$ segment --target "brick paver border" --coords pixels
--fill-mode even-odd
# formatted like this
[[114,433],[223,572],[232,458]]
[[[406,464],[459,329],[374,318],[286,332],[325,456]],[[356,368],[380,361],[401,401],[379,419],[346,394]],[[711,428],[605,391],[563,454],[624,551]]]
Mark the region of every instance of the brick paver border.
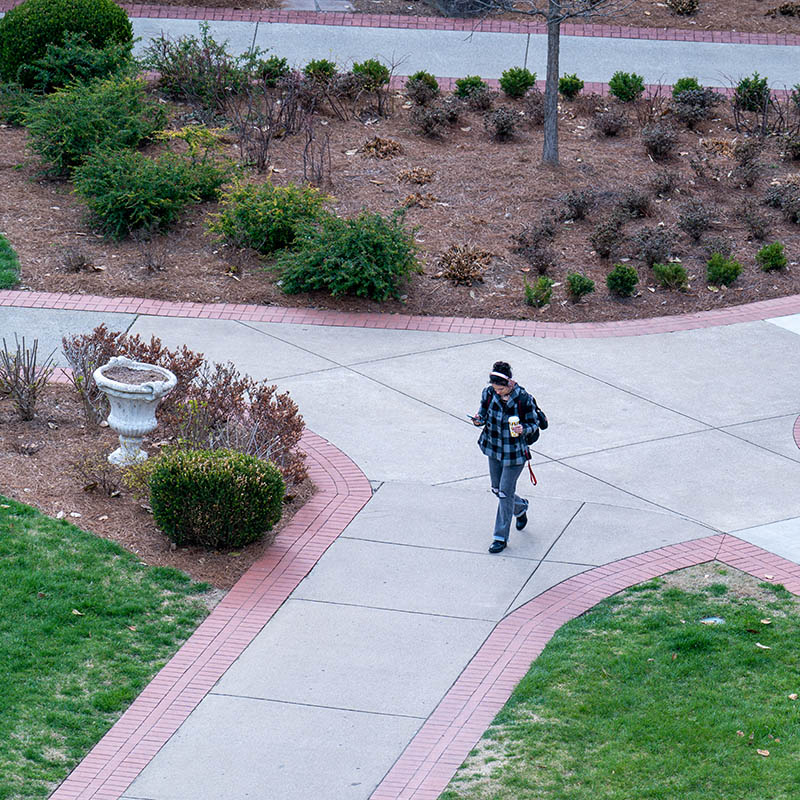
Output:
[[[488,32],[545,34],[546,26],[538,22],[517,22],[495,19],[467,19],[359,13],[270,9],[260,10],[171,6],[134,3],[120,3],[130,17],[137,18],[308,24],[360,27],[378,27],[476,32]],[[694,42],[703,43],[727,43],[773,45],[800,45],[800,36],[793,34],[751,33],[697,29],[655,28],[605,24],[564,23],[561,27],[562,35]],[[23,0],[0,0],[0,13],[5,12],[19,4]]]
[[439,332],[492,334],[500,336],[530,336],[548,338],[598,338],[663,333],[704,328],[765,319],[800,313],[800,294],[715,310],[674,316],[602,322],[560,323],[482,318],[419,316],[373,312],[348,313],[313,309],[226,303],[210,304],[165,301],[130,297],[108,297],[8,290],[1,290],[0,306],[23,308],[141,314],[158,316],[314,325]]
[[674,570],[711,561],[721,562],[766,581],[781,583],[794,594],[800,594],[800,566],[728,534],[718,535],[666,547],[607,564],[572,577],[543,593],[501,620],[457,680],[371,796],[371,800],[436,800],[528,670],[532,661],[539,655],[555,632],[566,622],[586,612],[600,601],[628,587]]
[[116,723],[51,796],[51,800],[117,800],[243,651],[371,496],[371,488],[366,477],[346,455],[321,437],[306,430],[300,445],[306,453],[308,469],[317,491],[282,531],[264,556],[249,569]]

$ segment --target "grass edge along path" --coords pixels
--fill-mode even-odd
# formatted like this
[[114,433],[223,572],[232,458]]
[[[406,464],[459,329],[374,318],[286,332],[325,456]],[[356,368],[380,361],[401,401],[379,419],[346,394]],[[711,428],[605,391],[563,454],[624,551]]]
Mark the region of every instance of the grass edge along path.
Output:
[[[663,799],[790,800],[800,782],[800,663],[796,657],[800,630],[800,601],[780,585],[765,583],[717,563],[688,568],[702,577],[697,585],[681,586],[687,569],[656,578],[605,599],[587,613],[568,622],[556,632],[443,793],[440,800],[589,800]],[[723,625],[703,625],[701,618],[724,617]]]
[[79,529],[67,521],[51,519],[32,508],[0,495],[0,731],[0,800],[46,798],[117,719],[209,612],[201,595],[210,588],[173,569],[146,566],[136,556],[116,544]]
[[5,236],[0,232],[0,289],[11,289],[19,282],[20,266],[17,254]]

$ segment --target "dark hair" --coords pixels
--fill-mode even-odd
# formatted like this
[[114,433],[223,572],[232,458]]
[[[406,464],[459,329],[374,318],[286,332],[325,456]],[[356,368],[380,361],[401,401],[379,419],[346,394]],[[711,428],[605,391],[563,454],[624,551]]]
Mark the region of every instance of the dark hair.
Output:
[[498,361],[493,364],[491,372],[497,372],[507,376],[508,380],[512,378],[512,370],[510,365],[506,362],[502,361]]

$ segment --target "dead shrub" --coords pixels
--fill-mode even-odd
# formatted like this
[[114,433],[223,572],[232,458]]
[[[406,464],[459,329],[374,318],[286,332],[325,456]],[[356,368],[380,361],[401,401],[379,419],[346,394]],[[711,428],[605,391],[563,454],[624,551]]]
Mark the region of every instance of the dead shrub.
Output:
[[762,241],[769,235],[771,228],[770,218],[762,211],[758,203],[751,198],[746,198],[736,211],[736,218],[746,226],[751,237],[756,240]]
[[421,208],[431,208],[438,200],[438,198],[432,194],[416,192],[408,195],[402,201],[401,205],[407,208],[417,206]]
[[45,359],[44,363],[38,363],[38,339],[34,338],[32,346],[28,347],[24,336],[20,342],[15,332],[15,351],[9,351],[5,338],[2,339],[2,350],[0,350],[0,393],[9,396],[19,419],[29,421],[34,419],[36,403],[44,390],[50,377],[56,368],[52,358],[54,351]]
[[120,468],[110,463],[106,452],[91,451],[81,455],[70,463],[71,471],[82,487],[85,492],[99,491],[111,497],[119,495],[123,484],[122,475]]
[[402,153],[402,147],[399,142],[391,139],[386,139],[376,136],[363,144],[360,149],[362,153],[370,157],[381,159],[391,158],[396,155]]
[[590,242],[597,255],[604,259],[609,259],[620,250],[624,237],[622,230],[622,220],[617,214],[613,214],[610,218],[597,224],[590,235]]
[[796,2],[785,2],[776,7],[770,9],[765,12],[765,16],[775,17],[779,16],[796,17],[800,17],[800,3]]
[[715,237],[711,237],[705,242],[704,251],[707,258],[711,258],[712,255],[717,254],[721,255],[726,259],[730,258],[733,252],[733,244],[730,239],[720,236]]
[[498,93],[486,87],[482,87],[471,92],[463,99],[469,109],[475,111],[487,111],[491,110],[498,95]]
[[418,106],[412,110],[410,118],[412,123],[418,131],[422,135],[432,138],[442,138],[444,133],[448,130],[450,124],[443,105],[437,103],[425,106]]
[[563,206],[563,215],[565,219],[575,221],[584,219],[597,204],[597,194],[592,188],[572,189],[560,198]]
[[689,235],[694,242],[698,242],[702,236],[711,226],[712,214],[706,203],[700,200],[693,200],[681,206],[677,224],[679,228]]
[[505,107],[500,108],[487,112],[484,116],[484,126],[487,132],[493,135],[496,140],[501,141],[506,141],[513,138],[516,129],[520,121],[520,117],[519,113],[512,109]]
[[93,265],[92,259],[83,248],[76,246],[66,246],[62,252],[61,257],[61,264],[63,269],[67,272],[77,273],[86,270],[92,269]]
[[700,4],[699,0],[666,0],[666,4],[675,14],[683,16],[689,16],[694,14],[698,11]]
[[655,263],[667,263],[674,254],[675,235],[670,231],[660,227],[646,227],[638,231],[632,238],[633,245],[636,249],[637,257],[650,267]]
[[647,183],[649,189],[655,194],[659,196],[667,196],[673,193],[680,183],[680,177],[677,172],[669,169],[658,169],[652,173]]
[[523,115],[528,125],[535,127],[540,126],[544,124],[544,95],[538,88],[532,88],[524,97],[522,102],[523,106]]
[[440,255],[436,263],[439,272],[436,276],[447,278],[453,286],[461,285],[470,286],[477,282],[482,282],[485,270],[494,255],[473,245],[451,245],[445,252]]
[[644,126],[641,133],[643,143],[648,154],[655,160],[665,160],[671,156],[677,143],[677,135],[675,131],[671,126],[659,122],[655,122]]
[[558,266],[559,258],[555,249],[545,244],[541,243],[524,250],[523,255],[527,263],[540,275],[545,275],[553,269]]
[[415,167],[410,169],[406,169],[399,172],[397,176],[397,181],[420,185],[424,185],[432,181],[435,174],[432,170],[422,167]]
[[629,187],[622,191],[616,205],[616,210],[620,213],[632,218],[643,218],[651,215],[651,199],[648,193],[636,187]]
[[620,109],[613,108],[609,108],[595,114],[593,121],[594,129],[601,135],[607,137],[612,137],[617,135],[625,129],[629,124],[625,112]]

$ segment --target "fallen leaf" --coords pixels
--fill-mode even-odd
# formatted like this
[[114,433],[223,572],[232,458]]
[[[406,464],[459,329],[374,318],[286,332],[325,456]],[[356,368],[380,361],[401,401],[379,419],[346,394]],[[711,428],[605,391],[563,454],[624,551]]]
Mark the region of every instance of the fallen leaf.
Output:
[[352,150],[347,150],[346,149],[345,154],[350,156],[354,155],[359,151],[356,149],[350,149]]
[[69,512],[69,516],[73,518],[81,518],[81,513],[72,511],[74,512]]
[[672,653],[672,661],[677,660],[677,653]]
[[76,609],[73,609],[71,613],[74,615],[80,616],[84,616],[84,614]]
[[278,174],[282,174],[287,172],[287,168],[272,168],[272,171]]
[[468,127],[463,127],[459,129],[464,132],[468,132],[471,131],[471,126],[466,126]]
[[769,574],[765,574],[764,577],[764,578],[768,580],[772,580],[774,579],[774,575]]
[[55,515],[56,519],[62,519],[65,517],[65,513],[64,511],[60,511]]
[[771,624],[771,619],[767,618],[760,620],[761,624],[767,625]]
[[102,515],[98,517],[98,521],[104,521],[109,519],[108,515]]
[[768,757],[770,754],[768,750],[762,749],[757,749],[756,751],[760,756],[764,757]]
[[797,700],[798,696],[798,694],[796,693],[792,693],[788,695],[788,698],[791,700]]
[[7,509],[11,507],[9,504],[0,504],[0,508],[4,508]]
[[136,631],[136,627],[134,626],[126,626],[128,629],[135,632]]
[[758,642],[756,642],[756,647],[761,648],[759,649],[763,649],[767,650],[772,648],[769,646],[764,645]]
[[745,735],[743,731],[741,730],[737,730],[736,733],[737,735],[742,737]]
[[374,184],[377,185],[383,185],[384,183],[385,182],[380,180],[374,179],[369,179],[369,182]]

